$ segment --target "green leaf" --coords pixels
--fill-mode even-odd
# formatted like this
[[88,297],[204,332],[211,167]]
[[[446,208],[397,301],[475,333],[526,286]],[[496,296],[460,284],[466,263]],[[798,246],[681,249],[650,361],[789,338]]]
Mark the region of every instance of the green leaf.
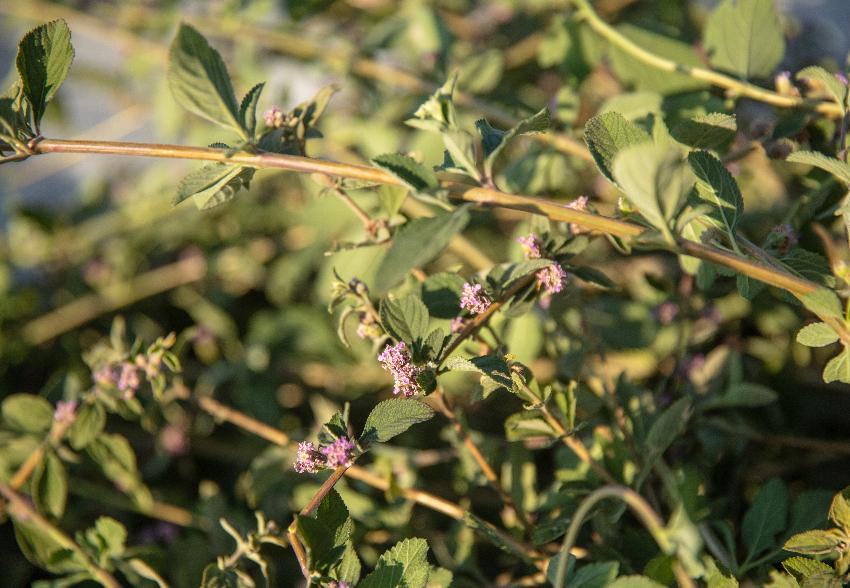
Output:
[[737,580],[732,576],[725,575],[717,566],[713,559],[707,558],[705,579],[706,583],[706,588],[738,588],[739,584]]
[[831,290],[823,287],[803,296],[801,300],[805,307],[820,317],[825,318],[842,318],[842,305],[840,300],[836,294]]
[[615,158],[620,151],[627,147],[648,142],[652,139],[645,131],[627,120],[617,112],[608,112],[593,117],[586,122],[585,129],[585,141],[601,173],[611,181],[615,182],[611,169]]
[[784,55],[785,45],[783,32],[774,0],[723,0],[710,16],[706,26],[704,43],[712,64],[716,68],[740,75],[745,78],[768,78],[780,63]]
[[40,526],[24,517],[15,517],[12,512],[16,540],[21,551],[28,561],[53,573],[64,574],[85,570],[86,566],[80,557],[72,551],[65,548],[57,540],[54,535]]
[[495,164],[499,156],[510,141],[518,136],[532,133],[543,132],[549,129],[551,125],[549,110],[545,108],[524,119],[508,131],[502,131],[492,128],[486,120],[477,120],[476,125],[484,146],[485,158],[484,166],[487,177],[492,178]]
[[468,207],[463,205],[451,213],[441,214],[434,217],[414,219],[399,229],[377,271],[375,279],[375,290],[379,293],[383,293],[400,282],[415,267],[421,267],[433,260],[443,251],[453,237],[464,229],[470,218]]
[[850,531],[850,486],[833,496],[828,513],[829,519],[839,526]]
[[610,562],[590,563],[578,568],[574,575],[568,578],[566,585],[572,588],[603,588],[610,585],[616,577],[619,569],[619,562],[614,561]]
[[415,193],[429,193],[439,188],[439,182],[433,171],[420,164],[410,157],[399,153],[388,153],[372,158],[373,165],[390,173]]
[[457,317],[459,310],[459,303],[463,285],[465,281],[463,277],[455,273],[440,272],[429,276],[421,285],[421,291],[422,301],[427,307],[432,317],[447,319]]
[[428,545],[424,539],[414,538],[403,540],[381,555],[373,572],[368,575],[358,584],[358,588],[424,588],[428,579],[429,569],[427,559]]
[[68,481],[66,469],[57,455],[52,451],[47,451],[33,473],[31,483],[31,494],[39,512],[55,519],[61,518],[64,512],[67,500],[68,488]]
[[701,114],[682,120],[671,129],[671,135],[678,141],[695,148],[706,149],[716,149],[734,138],[737,130],[736,116],[722,113]]
[[422,342],[428,333],[429,317],[428,309],[416,295],[409,295],[400,300],[383,299],[380,308],[380,315],[382,324],[389,334],[399,341],[403,341],[411,346]]
[[491,91],[500,83],[504,69],[504,58],[501,51],[495,48],[491,48],[483,51],[474,53],[465,59],[458,70],[458,83],[465,91],[474,94],[484,94]]
[[146,508],[152,504],[153,498],[149,490],[142,481],[140,472],[138,471],[135,453],[126,438],[117,434],[101,434],[86,447],[86,451],[89,455],[101,468],[105,476],[113,482],[127,494],[139,507]]
[[64,20],[55,20],[32,30],[25,35],[19,44],[16,63],[24,94],[32,109],[32,116],[37,128],[45,111],[46,105],[55,94],[66,77],[74,57],[74,50],[71,44],[71,33]]
[[239,109],[239,118],[241,126],[245,129],[251,138],[255,137],[257,122],[256,112],[260,96],[264,87],[265,83],[258,83],[249,90],[244,96]]
[[302,515],[297,515],[296,520],[297,531],[307,554],[308,568],[313,572],[327,574],[334,565],[341,560],[345,551],[345,546],[335,544],[335,536],[333,531],[316,519]]
[[686,197],[693,184],[693,178],[678,149],[663,146],[643,145],[635,145],[619,151],[614,161],[612,169],[614,177],[628,199],[649,223],[664,234],[668,240],[672,240],[670,229],[671,221],[677,217],[686,201]]
[[345,550],[341,559],[335,568],[333,576],[338,580],[344,581],[348,582],[352,586],[356,585],[360,578],[362,567],[359,558],[351,541],[348,541],[345,546]]
[[95,522],[94,526],[85,531],[85,537],[87,542],[100,554],[105,558],[120,558],[124,553],[127,536],[127,532],[124,526],[113,518],[106,516],[101,516]]
[[646,460],[646,467],[655,462],[669,447],[684,429],[692,412],[691,401],[687,398],[681,398],[668,407],[657,417],[648,431],[644,445]]
[[[633,85],[638,91],[652,91],[667,95],[696,90],[708,87],[706,82],[676,71],[664,71],[643,62],[613,44],[609,52],[609,59],[617,79],[628,85]],[[621,23],[616,26],[616,31],[641,47],[653,53],[685,66],[699,67],[703,66],[702,59],[692,44],[675,39],[629,23]]]
[[815,80],[821,83],[829,94],[839,105],[843,105],[847,91],[847,87],[832,74],[823,68],[818,66],[810,66],[802,69],[794,75],[797,80]]
[[816,322],[803,327],[798,333],[796,339],[798,342],[809,347],[823,347],[831,344],[839,340],[839,336],[828,324],[821,322]]
[[179,183],[177,193],[173,200],[173,204],[177,205],[191,196],[199,209],[209,209],[224,203],[234,198],[241,189],[248,189],[256,169],[221,163],[212,163],[190,173]]
[[606,588],[662,588],[664,585],[657,582],[645,576],[633,575],[628,576],[622,576],[607,585]]
[[168,79],[173,94],[178,103],[187,110],[214,123],[237,132],[243,139],[248,140],[248,134],[240,122],[239,109],[227,69],[220,55],[197,30],[183,22],[169,51],[169,66]]
[[447,151],[455,165],[462,171],[471,177],[477,180],[481,179],[476,163],[474,141],[471,134],[463,130],[444,130],[442,133],[443,141]]
[[510,368],[503,356],[492,354],[484,356],[477,356],[470,359],[466,359],[458,356],[450,357],[445,364],[448,369],[454,371],[459,371],[476,372],[482,374],[482,380],[486,378],[490,382],[496,386],[501,387],[506,387],[509,391],[513,386]]
[[321,501],[315,515],[315,519],[327,527],[333,533],[335,546],[343,545],[350,540],[353,530],[353,522],[349,516],[349,512],[344,502],[336,490],[332,489]]
[[813,166],[828,172],[844,183],[850,185],[850,165],[842,161],[818,152],[808,151],[796,151],[787,157],[786,161],[792,163],[798,163]]
[[724,231],[732,242],[736,242],[736,235],[735,230],[739,219],[743,214],[744,205],[742,195],[734,178],[717,158],[705,151],[696,151],[688,154],[688,160],[697,178],[696,186],[698,197],[711,206],[711,212],[708,217],[717,227]]
[[756,383],[740,382],[729,387],[723,395],[708,399],[702,407],[707,408],[755,407],[767,405],[775,402],[777,398],[777,393],[765,386]]
[[829,530],[813,530],[800,533],[794,535],[785,542],[783,549],[794,552],[811,555],[827,555],[836,551],[843,541],[843,534],[838,529],[831,529]]
[[374,442],[385,442],[408,430],[412,425],[426,421],[433,417],[434,411],[430,406],[412,398],[393,398],[381,402],[372,409],[367,418],[360,440],[365,446]]
[[49,430],[53,421],[53,407],[47,400],[40,396],[31,394],[13,394],[4,399],[0,408],[5,425],[11,429],[23,432],[40,434],[45,433]]
[[746,513],[743,520],[741,533],[743,542],[747,550],[747,562],[751,561],[766,550],[774,546],[775,536],[786,527],[788,515],[789,499],[788,491],[785,485],[781,480],[773,479],[764,484]]
[[[794,557],[786,559],[782,563],[783,567],[792,575],[801,580],[823,575],[835,579],[835,574],[833,569],[825,563],[808,558],[802,557]],[[817,584],[818,588],[827,588],[831,585],[827,582]],[[839,582],[833,585],[837,586],[843,585]]]
[[106,415],[105,410],[101,404],[96,403],[94,404],[86,404],[80,408],[74,421],[68,431],[68,437],[71,447],[76,450],[80,450],[84,448],[102,433],[106,420]]
[[839,381],[845,383],[850,383],[850,349],[845,347],[841,353],[831,359],[826,365],[822,375],[825,383],[830,383],[835,381]]
[[509,416],[504,423],[505,432],[507,440],[512,442],[519,441],[530,438],[538,438],[542,437],[547,438],[557,437],[559,435],[546,420],[541,411],[534,409],[521,411]]

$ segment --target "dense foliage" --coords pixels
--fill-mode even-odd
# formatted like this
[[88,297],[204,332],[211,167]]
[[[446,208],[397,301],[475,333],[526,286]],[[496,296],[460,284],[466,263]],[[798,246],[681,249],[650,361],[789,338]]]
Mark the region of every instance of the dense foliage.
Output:
[[[30,1],[0,6],[9,22],[44,21],[21,37],[0,104],[0,183],[4,204],[0,273],[0,494],[3,585],[407,587],[488,586],[840,586],[850,580],[849,410],[850,358],[850,176],[846,140],[850,101],[844,63],[800,48],[799,27],[770,0],[722,0],[713,8],[676,1],[502,0],[362,0],[118,3]],[[95,105],[101,123],[82,129],[75,116]],[[146,142],[116,141],[145,124]],[[80,177],[64,172],[82,158]]]

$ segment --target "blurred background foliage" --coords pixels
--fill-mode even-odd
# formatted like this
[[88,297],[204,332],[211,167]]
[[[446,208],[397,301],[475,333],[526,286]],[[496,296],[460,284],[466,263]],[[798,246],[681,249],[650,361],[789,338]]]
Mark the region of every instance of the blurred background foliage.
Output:
[[[115,316],[125,316],[128,332],[148,342],[174,330],[183,367],[182,382],[199,394],[210,394],[301,439],[348,401],[356,424],[392,388],[368,344],[351,335],[352,348],[342,346],[327,307],[334,270],[370,283],[386,246],[373,245],[335,252],[339,245],[363,240],[363,227],[347,207],[307,177],[267,170],[257,174],[249,193],[211,211],[170,205],[176,184],[194,163],[58,155],[0,168],[0,394],[40,392],[53,402],[90,381],[83,354],[108,335]],[[409,152],[434,165],[442,159],[440,137],[403,125],[427,95],[457,68],[460,91],[479,97],[459,108],[465,127],[494,109],[524,117],[548,105],[558,130],[577,136],[589,115],[615,109],[634,121],[655,113],[672,125],[687,115],[734,109],[739,121],[735,146],[764,136],[764,125],[795,124],[792,116],[749,101],[736,104],[689,77],[662,74],[619,54],[568,17],[560,0],[382,0],[66,2],[29,1],[0,3],[0,68],[13,64],[14,40],[36,23],[63,17],[72,29],[77,53],[71,75],[43,122],[49,136],[205,145],[220,139],[212,127],[180,111],[166,86],[165,56],[178,22],[187,20],[204,33],[226,58],[238,94],[267,79],[261,110],[276,104],[287,110],[331,82],[340,87],[308,148],[308,155],[358,163],[385,152]],[[845,386],[824,385],[819,374],[826,356],[793,341],[804,315],[788,298],[768,290],[747,301],[727,282],[700,292],[669,255],[645,252],[625,258],[599,239],[580,258],[617,283],[612,291],[576,285],[546,313],[496,319],[493,329],[542,382],[579,378],[579,421],[595,428],[593,452],[628,455],[610,448],[613,413],[596,392],[612,385],[634,427],[687,391],[705,397],[727,395],[728,403],[704,404],[668,455],[678,480],[716,521],[739,521],[761,483],[777,476],[795,493],[822,489],[821,502],[846,483],[850,464],[850,400]],[[191,511],[196,517],[182,526],[139,513],[84,460],[75,464],[64,528],[82,528],[106,512],[128,526],[130,544],[145,546],[174,586],[195,586],[205,564],[232,550],[232,542],[215,522],[223,515],[241,529],[252,527],[254,509],[283,524],[318,485],[292,471],[293,451],[268,445],[189,407],[173,404],[165,413],[147,412],[140,426],[111,418],[107,427],[131,440],[144,481],[158,499]],[[457,585],[492,585],[513,561],[458,522],[345,480],[338,487],[356,522],[357,547],[368,566],[400,537],[426,536],[437,563],[455,570]],[[499,393],[475,403],[475,380],[455,376],[446,387],[493,464],[508,480],[518,502],[556,520],[557,486],[583,477],[571,453],[561,446],[538,452],[505,440],[503,420],[521,408],[517,398]],[[439,417],[374,452],[372,468],[466,505],[488,519],[499,520],[502,503],[464,452],[457,453],[453,429]],[[733,164],[746,202],[741,229],[756,240],[815,200],[809,216],[829,224],[842,190],[792,173],[757,149]],[[498,181],[507,191],[569,200],[586,193],[602,213],[614,210],[618,194],[586,160],[529,139],[514,145]],[[711,2],[601,0],[597,10],[642,45],[686,63],[701,63],[699,38]],[[845,64],[850,15],[844,2],[782,4],[788,44],[783,70],[816,63],[832,68]],[[528,231],[529,217],[516,212],[476,210],[464,237],[427,269],[471,273],[480,259],[518,259],[514,237]],[[20,555],[10,524],[0,527],[0,566],[6,586],[24,585],[43,575]],[[353,193],[361,208],[394,221],[423,212],[388,189]],[[616,546],[599,545],[600,552],[621,551],[637,572],[646,567],[645,532],[628,525]],[[818,119],[807,130],[812,145],[827,144],[834,122]],[[290,552],[278,551],[280,578],[300,577]],[[803,230],[800,244],[820,251],[815,234]]]

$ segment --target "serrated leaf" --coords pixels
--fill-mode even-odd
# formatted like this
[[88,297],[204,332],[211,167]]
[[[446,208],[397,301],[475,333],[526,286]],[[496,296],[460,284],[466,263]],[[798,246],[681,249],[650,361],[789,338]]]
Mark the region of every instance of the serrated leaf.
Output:
[[815,80],[823,85],[828,94],[840,105],[844,105],[845,96],[847,93],[847,86],[836,78],[838,77],[819,66],[808,66],[797,72],[794,77],[798,80]]
[[411,426],[428,420],[433,417],[434,411],[430,406],[412,398],[393,398],[381,402],[372,409],[367,418],[360,440],[362,444],[367,445],[373,442],[385,442],[407,431]]
[[628,199],[647,221],[666,236],[669,241],[673,238],[670,232],[671,221],[677,217],[686,201],[686,197],[693,184],[693,178],[678,149],[659,145],[634,145],[620,150],[614,160],[612,169],[614,177]]
[[796,339],[801,344],[811,347],[822,347],[833,343],[839,340],[839,335],[828,325],[822,322],[818,322],[803,327],[798,333]]
[[39,512],[53,518],[58,519],[63,515],[67,501],[68,487],[68,481],[66,469],[57,455],[52,451],[47,451],[32,474],[31,487],[31,494]]
[[517,125],[507,131],[501,131],[490,126],[488,122],[484,120],[476,121],[476,127],[482,138],[482,143],[484,147],[485,160],[484,165],[487,177],[492,178],[495,165],[498,158],[510,141],[516,137],[531,133],[543,132],[549,129],[551,125],[551,119],[548,109],[544,108],[536,113],[520,121]]
[[830,360],[826,365],[823,372],[823,379],[825,383],[830,383],[835,381],[839,381],[845,383],[850,383],[850,349],[845,348],[842,352]]
[[352,586],[356,585],[360,578],[362,567],[359,558],[351,541],[348,541],[345,546],[345,550],[342,557],[334,569],[334,576],[337,580],[346,581]]
[[710,16],[706,26],[704,41],[711,63],[717,68],[748,78],[768,78],[783,59],[785,49],[785,39],[774,0],[723,0]]
[[45,433],[50,429],[53,419],[53,407],[45,398],[32,394],[14,394],[4,398],[0,407],[0,413],[2,413],[3,421],[8,428],[27,433]]
[[843,534],[835,528],[828,530],[813,530],[800,533],[794,535],[787,540],[783,546],[783,549],[797,553],[812,555],[827,555],[837,550],[843,539]]
[[828,513],[829,519],[839,526],[850,531],[850,486],[836,494],[832,499]]
[[376,293],[383,293],[400,282],[415,267],[421,267],[433,260],[443,251],[453,237],[464,229],[470,218],[468,207],[463,205],[451,213],[443,214],[428,218],[421,218],[410,221],[398,230],[376,273],[375,282]]
[[711,206],[711,212],[708,216],[717,227],[724,231],[732,242],[736,242],[736,227],[739,219],[743,214],[743,199],[739,188],[734,178],[717,158],[705,151],[696,151],[688,154],[688,160],[697,179],[696,185],[698,197]]
[[234,165],[218,163],[212,163],[190,173],[179,183],[177,193],[173,200],[173,204],[177,205],[191,196],[199,209],[208,209],[226,202],[234,198],[241,189],[248,189],[256,169]]
[[413,295],[409,295],[399,300],[384,299],[380,307],[380,315],[382,324],[389,334],[399,341],[403,341],[409,345],[413,345],[424,340],[428,333],[429,317],[428,309],[419,298]]
[[187,110],[216,124],[235,131],[246,141],[250,138],[240,122],[239,109],[226,66],[220,55],[197,30],[182,22],[170,49],[168,78],[172,93],[179,104]]
[[787,156],[786,161],[792,163],[798,163],[813,166],[828,172],[844,183],[850,185],[850,165],[842,161],[818,152],[810,151],[797,151]]
[[806,308],[822,318],[842,318],[842,305],[840,300],[836,294],[832,290],[822,287],[801,297],[802,302]]
[[381,555],[373,572],[368,575],[358,584],[358,588],[425,588],[429,573],[429,568],[427,560],[428,545],[424,539],[415,538],[403,540]]
[[695,148],[706,149],[715,149],[731,140],[736,135],[737,125],[735,116],[722,113],[709,113],[701,114],[682,120],[671,129],[671,135],[678,141]]
[[[794,557],[783,560],[782,564],[786,571],[787,571],[799,579],[804,579],[823,574],[834,576],[834,570],[827,564],[809,558],[801,557]],[[826,584],[823,584],[824,588],[826,588]]]
[[744,517],[741,532],[743,543],[747,550],[747,561],[750,561],[774,545],[776,535],[786,527],[788,514],[789,500],[788,490],[782,480],[774,479],[763,485]]
[[71,44],[71,33],[64,20],[55,20],[34,29],[27,33],[19,43],[16,64],[21,81],[24,94],[32,109],[32,116],[36,126],[38,126],[47,104],[55,94],[66,77],[74,57],[74,50]]
[[388,172],[405,184],[408,188],[417,193],[426,193],[431,192],[439,188],[439,182],[433,171],[420,164],[410,157],[399,153],[388,153],[372,158],[373,165]]
[[601,173],[612,182],[616,182],[611,169],[615,158],[620,151],[627,147],[652,141],[650,136],[642,129],[627,120],[617,112],[608,112],[593,117],[586,122],[585,129],[585,141]]
[[257,125],[257,118],[256,113],[260,96],[264,87],[265,83],[258,83],[249,90],[244,96],[239,109],[239,117],[241,125],[247,132],[249,136],[253,138],[255,134]]

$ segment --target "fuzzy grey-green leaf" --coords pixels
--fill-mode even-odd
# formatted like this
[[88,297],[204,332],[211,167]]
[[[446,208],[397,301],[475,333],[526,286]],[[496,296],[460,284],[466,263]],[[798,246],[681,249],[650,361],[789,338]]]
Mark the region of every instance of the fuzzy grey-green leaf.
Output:
[[786,162],[810,165],[825,170],[841,181],[846,184],[850,184],[850,165],[837,159],[818,152],[801,150],[793,153],[786,158]]
[[410,345],[422,340],[428,335],[429,315],[428,309],[419,298],[413,295],[409,295],[399,300],[384,299],[380,308],[380,315],[383,326],[395,339],[405,342]]
[[650,136],[642,129],[627,120],[617,112],[607,112],[590,118],[585,125],[585,141],[596,163],[603,175],[611,181],[615,182],[611,169],[614,159],[619,152],[627,147],[651,141]]
[[433,171],[420,164],[410,157],[399,153],[388,153],[372,158],[372,164],[390,173],[405,184],[409,188],[415,192],[428,192],[439,188],[439,183]]
[[407,431],[411,426],[428,420],[434,416],[433,408],[414,398],[393,398],[381,402],[373,408],[367,418],[360,441],[367,444],[373,442],[385,442]]
[[428,580],[429,570],[427,559],[428,545],[424,539],[414,538],[403,540],[381,555],[373,572],[368,575],[358,584],[358,588],[424,588]]

